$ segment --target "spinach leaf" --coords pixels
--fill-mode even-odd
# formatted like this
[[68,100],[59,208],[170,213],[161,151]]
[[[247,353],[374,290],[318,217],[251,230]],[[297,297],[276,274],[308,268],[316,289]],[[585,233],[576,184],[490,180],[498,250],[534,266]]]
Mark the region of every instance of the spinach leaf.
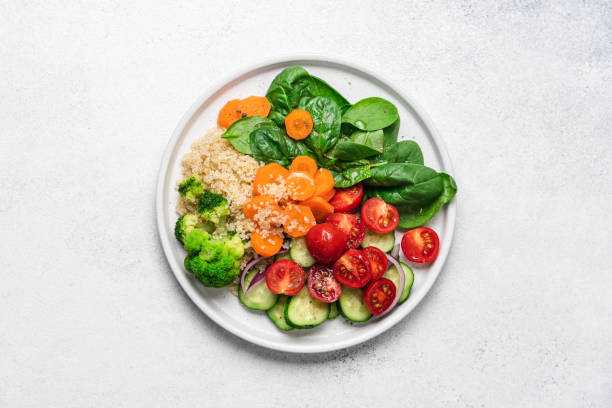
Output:
[[400,163],[387,163],[373,168],[371,171],[371,176],[365,183],[368,185],[385,187],[414,185],[418,184],[439,176],[435,170],[425,166],[416,164]]
[[417,210],[424,207],[434,201],[443,191],[443,183],[442,178],[437,173],[434,177],[423,180],[419,180],[419,182],[414,184],[406,184],[390,187],[369,187],[367,191],[368,197],[377,197],[381,198],[386,202],[394,205]]
[[299,66],[293,66],[285,69],[274,78],[266,94],[267,99],[269,100],[272,106],[271,112],[269,116],[279,127],[284,127],[284,119],[286,115],[297,107],[304,98],[310,98],[318,96],[322,96],[326,97],[337,104],[339,108],[347,109],[351,104],[339,93],[322,79],[312,76],[303,68]]
[[249,142],[249,135],[254,129],[265,126],[274,126],[274,122],[272,120],[259,116],[251,116],[249,117],[241,118],[235,122],[225,131],[221,137],[227,139],[237,151],[246,154],[252,154]]
[[362,181],[370,177],[371,175],[371,168],[369,164],[354,167],[350,167],[344,170],[337,171],[333,170],[330,170],[334,177],[335,187],[344,188],[349,187]]
[[399,117],[396,107],[390,102],[384,99],[376,97],[363,99],[352,106],[345,112],[342,118],[342,123],[349,123],[362,130],[372,131],[382,129],[394,123]]
[[385,147],[391,146],[396,144],[398,137],[400,125],[400,119],[398,115],[397,120],[390,125],[384,128],[383,131],[384,135],[384,139],[383,143]]
[[400,218],[399,226],[403,228],[409,229],[424,225],[426,223],[433,218],[442,206],[448,202],[455,196],[457,189],[455,182],[451,176],[445,173],[439,173],[443,183],[443,191],[436,199],[436,200],[425,206],[417,209],[411,207],[405,208],[402,206],[397,206]]
[[396,146],[397,151],[397,155],[394,162],[401,163],[411,163],[423,165],[424,161],[422,152],[419,146],[415,141],[409,140],[405,140],[397,143]]
[[249,136],[250,149],[255,160],[266,163],[275,162],[283,166],[287,167],[295,157],[302,155],[313,156],[313,153],[309,150],[307,146],[292,139],[285,134],[282,130],[275,126],[270,126],[254,129]]
[[326,97],[319,96],[310,99],[304,104],[304,109],[309,112],[313,120],[313,129],[310,135],[303,141],[314,153],[318,158],[322,158],[325,152],[334,147],[340,138],[341,116],[340,111],[336,103]]
[[352,161],[358,160],[378,155],[382,152],[383,146],[383,131],[381,130],[372,132],[358,131],[354,133],[347,139],[342,139],[335,146],[330,155],[341,160]]

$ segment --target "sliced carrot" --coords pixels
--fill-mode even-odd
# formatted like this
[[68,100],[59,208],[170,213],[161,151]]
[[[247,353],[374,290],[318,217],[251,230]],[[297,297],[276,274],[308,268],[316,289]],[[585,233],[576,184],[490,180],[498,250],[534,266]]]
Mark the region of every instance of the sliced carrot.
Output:
[[247,116],[258,116],[267,117],[271,109],[271,106],[267,98],[259,96],[249,96],[241,101],[242,103],[242,112],[247,114]]
[[313,128],[313,121],[311,115],[307,111],[303,110],[294,110],[285,117],[285,127],[288,135],[292,138],[296,140],[300,140],[306,138],[311,132]]
[[287,178],[287,191],[290,198],[292,199],[301,201],[310,198],[314,194],[315,190],[315,183],[313,178],[306,173],[298,172],[294,172],[289,174]]
[[220,111],[218,117],[218,125],[223,128],[229,128],[230,125],[242,117],[242,112],[241,101],[238,99],[234,99],[227,102]]
[[266,189],[265,186],[269,184],[276,183],[284,183],[289,175],[289,171],[283,167],[276,163],[270,163],[258,168],[253,184],[253,192],[255,195],[264,194]]
[[285,221],[284,230],[289,236],[294,238],[306,235],[306,234],[316,223],[313,213],[309,207],[302,205],[289,204],[285,207],[284,214]]
[[260,195],[252,198],[248,203],[244,205],[243,210],[244,215],[248,218],[252,220],[256,219],[257,214],[268,214],[269,218],[276,217],[280,216],[281,210],[276,201],[272,196],[266,195]]
[[322,168],[317,171],[314,178],[315,184],[315,190],[314,195],[321,196],[326,196],[334,187],[334,178],[330,171],[326,169]]
[[220,111],[218,117],[218,125],[223,128],[227,128],[237,120],[249,116],[260,116],[267,117],[270,111],[271,106],[267,98],[259,96],[251,96],[241,100],[234,99],[227,102]]
[[329,201],[335,194],[335,189],[331,189],[328,193],[320,195],[318,195],[318,196],[323,198],[325,201]]
[[318,196],[314,196],[302,202],[299,204],[309,207],[311,211],[317,222],[324,222],[328,215],[332,214],[334,211],[334,207],[330,204],[323,198]]
[[283,243],[283,239],[282,234],[278,234],[267,231],[256,230],[251,233],[251,245],[256,253],[264,257],[270,257],[276,254],[280,249]]
[[300,172],[305,173],[314,178],[318,168],[315,160],[308,156],[297,156],[293,161],[290,166],[289,171],[292,172]]

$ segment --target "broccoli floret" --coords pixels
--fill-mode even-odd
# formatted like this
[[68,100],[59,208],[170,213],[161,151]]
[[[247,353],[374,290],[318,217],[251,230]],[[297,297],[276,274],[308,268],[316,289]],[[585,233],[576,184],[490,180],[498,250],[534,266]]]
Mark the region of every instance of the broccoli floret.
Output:
[[179,217],[175,225],[175,236],[180,242],[184,244],[186,238],[194,229],[197,225],[199,221],[199,216],[192,214],[186,214],[180,217]]
[[[206,241],[198,240],[201,244],[199,253],[188,261],[186,258],[185,263],[189,263],[188,268],[194,273],[196,277],[203,285],[211,287],[222,287],[227,285],[234,281],[239,274],[245,247],[238,237],[227,237],[219,240],[213,240],[207,239]],[[193,241],[197,241],[196,237],[192,238],[193,232],[187,237],[187,242]]]
[[227,200],[221,195],[209,191],[205,191],[200,197],[198,201],[198,211],[204,220],[217,224],[226,216],[229,215],[229,208]]
[[210,239],[210,234],[206,232],[199,229],[193,229],[186,238],[185,243],[185,249],[188,253],[193,254],[197,254],[201,252],[203,248]]
[[195,256],[190,254],[188,254],[185,259],[184,261],[184,265],[187,271],[193,273],[192,266],[191,268],[191,263]]
[[204,190],[204,186],[193,174],[180,183],[178,190],[181,196],[187,201],[191,203],[196,203],[199,197],[203,194]]

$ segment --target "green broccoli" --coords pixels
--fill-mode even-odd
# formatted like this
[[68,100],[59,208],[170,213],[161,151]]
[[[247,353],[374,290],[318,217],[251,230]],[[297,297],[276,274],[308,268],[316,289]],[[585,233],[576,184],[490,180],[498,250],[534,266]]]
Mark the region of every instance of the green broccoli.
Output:
[[244,252],[244,247],[242,242],[237,236],[211,240],[209,234],[202,231],[195,229],[187,238],[185,247],[190,252],[185,261],[186,268],[194,273],[196,277],[203,285],[211,287],[222,287],[227,285],[234,281],[239,274]]
[[206,190],[199,198],[198,203],[198,211],[204,220],[217,224],[226,216],[229,215],[229,206],[227,200],[221,195]]
[[187,201],[195,204],[200,196],[204,193],[204,185],[198,180],[196,176],[192,175],[180,183],[178,190],[181,196]]
[[180,217],[179,217],[175,225],[175,236],[180,242],[184,244],[186,238],[194,228],[198,225],[199,221],[199,216],[192,214],[186,214]]

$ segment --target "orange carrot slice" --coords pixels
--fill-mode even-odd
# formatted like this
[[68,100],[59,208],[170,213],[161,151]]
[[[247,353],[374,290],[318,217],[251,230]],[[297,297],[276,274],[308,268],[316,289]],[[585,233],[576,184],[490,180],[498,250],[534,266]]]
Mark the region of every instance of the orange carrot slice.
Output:
[[289,204],[285,207],[284,214],[285,221],[284,230],[290,237],[294,238],[306,235],[310,228],[317,224],[312,212],[309,207],[301,205]]
[[319,196],[328,196],[329,191],[333,190],[334,186],[334,180],[333,176],[329,170],[322,168],[317,171],[314,178],[315,184],[315,190],[314,195]]
[[266,189],[266,185],[274,183],[284,183],[289,175],[289,171],[283,167],[276,163],[270,163],[258,168],[253,184],[253,192],[255,195],[264,194]]
[[297,156],[293,161],[289,169],[290,172],[300,172],[305,173],[314,178],[318,168],[318,167],[314,159],[308,156]]
[[267,117],[271,108],[269,101],[265,97],[257,96],[251,96],[242,100],[234,99],[227,102],[220,111],[218,117],[218,125],[223,128],[228,128],[236,121],[241,118],[249,116],[260,116]]
[[313,178],[306,173],[298,172],[294,172],[289,174],[287,178],[287,191],[290,198],[292,199],[301,201],[310,198],[314,194],[315,190],[315,183]]
[[330,204],[323,198],[318,196],[314,196],[306,200],[299,203],[310,208],[313,215],[318,223],[325,221],[328,215],[332,214],[334,211],[334,207]]
[[335,194],[335,189],[331,189],[328,193],[320,195],[316,195],[322,197],[325,201],[329,201]]
[[282,234],[278,234],[267,231],[256,230],[251,233],[251,245],[256,253],[264,257],[270,257],[276,254],[280,249],[283,243],[283,239]]
[[307,111],[303,110],[294,110],[288,114],[285,118],[285,126],[287,134],[292,138],[296,140],[300,140],[306,138],[311,132],[313,128],[313,121],[311,115]]
[[249,219],[254,220],[258,214],[263,214],[264,216],[268,216],[268,218],[278,218],[281,214],[281,210],[276,201],[272,196],[266,195],[260,195],[252,198],[248,203],[244,205],[243,210],[244,215]]

